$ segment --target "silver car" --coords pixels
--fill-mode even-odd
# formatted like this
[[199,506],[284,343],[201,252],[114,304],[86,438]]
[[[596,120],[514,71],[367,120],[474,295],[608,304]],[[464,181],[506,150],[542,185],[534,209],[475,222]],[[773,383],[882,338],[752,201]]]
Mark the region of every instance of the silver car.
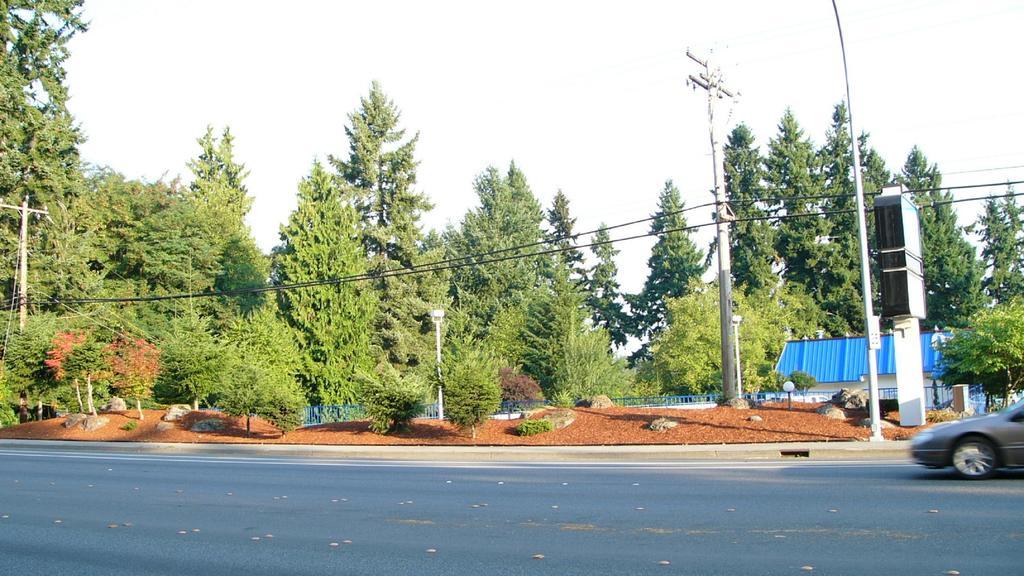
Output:
[[987,479],[1000,467],[1024,466],[1024,398],[1014,404],[996,413],[936,425],[915,435],[911,441],[913,459],[918,463],[931,468],[939,468],[952,465],[960,477],[968,479]]

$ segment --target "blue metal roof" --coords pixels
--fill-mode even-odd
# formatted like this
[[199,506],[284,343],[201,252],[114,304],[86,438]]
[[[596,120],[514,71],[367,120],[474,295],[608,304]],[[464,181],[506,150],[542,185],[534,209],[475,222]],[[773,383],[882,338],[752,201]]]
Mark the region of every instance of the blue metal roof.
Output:
[[[847,337],[841,338],[788,341],[775,369],[781,374],[788,375],[797,370],[809,373],[820,383],[841,382],[854,382],[867,373],[866,343],[864,337]],[[923,372],[932,373],[942,354],[933,348],[933,340],[939,334],[946,338],[951,337],[950,333],[923,332],[921,336],[921,344]],[[878,374],[895,374],[892,334],[882,336],[882,347],[878,354]]]

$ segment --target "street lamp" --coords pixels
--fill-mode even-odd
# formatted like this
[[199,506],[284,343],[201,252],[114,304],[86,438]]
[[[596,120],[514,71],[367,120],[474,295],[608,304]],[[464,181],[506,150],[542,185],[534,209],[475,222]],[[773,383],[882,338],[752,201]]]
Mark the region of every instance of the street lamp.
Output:
[[786,381],[783,385],[783,390],[787,393],[788,399],[788,410],[792,410],[792,393],[795,388],[795,384],[791,381]]
[[739,327],[743,317],[739,315],[732,315],[731,322],[734,335],[735,362],[737,391],[737,398],[743,398],[743,393],[741,375],[739,336]]
[[430,315],[435,327],[436,359],[436,366],[438,381],[438,420],[444,420],[443,395],[443,390],[441,378],[441,324],[444,317],[444,310],[440,309],[430,311]]

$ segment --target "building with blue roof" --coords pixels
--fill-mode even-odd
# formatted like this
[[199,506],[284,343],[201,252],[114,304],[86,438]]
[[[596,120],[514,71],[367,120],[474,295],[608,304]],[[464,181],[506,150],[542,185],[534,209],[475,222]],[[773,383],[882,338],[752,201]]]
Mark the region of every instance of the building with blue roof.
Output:
[[[840,337],[842,338],[812,339],[788,341],[776,366],[776,370],[785,377],[796,371],[802,371],[814,377],[818,383],[815,388],[823,390],[833,390],[844,387],[851,388],[865,387],[867,371],[866,342],[865,337]],[[952,336],[949,332],[922,332],[920,339],[924,377],[925,381],[939,381],[941,376],[940,370],[941,354],[937,349],[937,343]],[[878,352],[878,364],[879,386],[883,388],[896,386],[895,377],[895,363],[892,334],[882,335],[882,348]]]

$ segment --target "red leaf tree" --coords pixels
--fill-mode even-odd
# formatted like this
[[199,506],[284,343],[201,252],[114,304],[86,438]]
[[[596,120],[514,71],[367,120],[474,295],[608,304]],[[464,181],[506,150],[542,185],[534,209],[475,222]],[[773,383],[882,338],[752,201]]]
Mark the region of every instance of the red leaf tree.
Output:
[[[72,357],[76,348],[84,344],[87,338],[86,333],[73,331],[65,331],[56,333],[53,339],[51,349],[47,351],[47,358],[43,363],[51,370],[55,381],[63,383],[75,367]],[[77,374],[70,374],[76,394],[80,412],[84,412],[82,397]]]
[[141,399],[152,396],[152,388],[160,370],[160,351],[155,345],[141,338],[132,339],[122,336],[109,345],[106,349],[107,359],[113,375],[113,386],[121,392],[122,396],[131,397],[135,399],[140,421],[144,418],[141,408]]

